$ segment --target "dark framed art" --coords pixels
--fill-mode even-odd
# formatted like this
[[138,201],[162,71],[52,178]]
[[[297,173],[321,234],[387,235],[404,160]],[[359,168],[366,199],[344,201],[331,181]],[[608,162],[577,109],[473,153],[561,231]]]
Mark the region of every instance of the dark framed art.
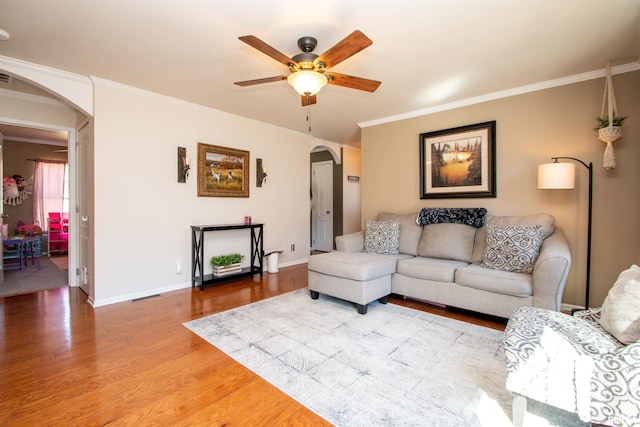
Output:
[[465,126],[420,134],[419,146],[420,156],[420,199],[446,198],[496,197],[496,121],[491,121]]
[[217,197],[249,197],[249,167],[250,153],[247,151],[212,145],[198,143],[198,196]]

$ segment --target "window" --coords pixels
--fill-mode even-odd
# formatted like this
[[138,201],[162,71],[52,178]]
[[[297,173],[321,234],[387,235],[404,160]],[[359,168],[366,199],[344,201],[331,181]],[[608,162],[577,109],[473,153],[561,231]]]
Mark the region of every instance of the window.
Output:
[[64,162],[51,162],[37,160],[34,177],[33,217],[43,229],[47,226],[46,221],[49,212],[69,212],[68,193],[68,165]]

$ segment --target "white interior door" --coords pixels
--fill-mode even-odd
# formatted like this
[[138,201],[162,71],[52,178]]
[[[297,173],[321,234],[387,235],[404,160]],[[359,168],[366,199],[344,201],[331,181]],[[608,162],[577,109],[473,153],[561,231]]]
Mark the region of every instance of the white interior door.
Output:
[[92,124],[88,123],[78,131],[78,139],[76,157],[76,183],[77,205],[76,213],[78,234],[77,255],[78,285],[90,298],[95,298],[90,288],[89,268],[90,216],[90,178],[88,170],[89,158],[89,153],[91,146]]
[[312,163],[312,249],[320,251],[325,251],[330,252],[333,248],[333,162],[331,161]]

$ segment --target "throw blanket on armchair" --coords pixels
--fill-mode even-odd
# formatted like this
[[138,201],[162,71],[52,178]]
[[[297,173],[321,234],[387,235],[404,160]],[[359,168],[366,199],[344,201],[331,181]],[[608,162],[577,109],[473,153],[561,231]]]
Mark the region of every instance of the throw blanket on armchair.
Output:
[[418,225],[425,225],[439,223],[455,223],[464,224],[477,227],[482,227],[485,222],[485,218],[487,211],[485,208],[422,208],[417,217],[416,221]]

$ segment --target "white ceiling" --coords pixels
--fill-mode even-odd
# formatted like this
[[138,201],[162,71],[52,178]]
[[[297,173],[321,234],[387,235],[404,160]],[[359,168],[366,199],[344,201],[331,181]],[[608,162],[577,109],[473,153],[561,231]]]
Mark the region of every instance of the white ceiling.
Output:
[[325,0],[321,2],[238,0],[0,0],[0,28],[12,34],[9,41],[0,41],[0,55],[80,74],[95,76],[185,100],[301,132],[307,132],[306,109],[300,106],[300,98],[285,81],[247,87],[236,86],[232,82],[288,74],[286,67],[238,40],[241,35],[254,35],[288,56],[298,54],[297,39],[308,34],[318,39],[317,54],[322,53],[357,28],[373,40],[373,45],[332,68],[336,72],[383,81],[375,94],[331,85],[323,88],[311,110],[312,135],[331,142],[359,145],[360,135],[358,124],[410,113],[489,94],[603,69],[608,60],[614,65],[637,63],[640,55],[640,0],[393,0]]

